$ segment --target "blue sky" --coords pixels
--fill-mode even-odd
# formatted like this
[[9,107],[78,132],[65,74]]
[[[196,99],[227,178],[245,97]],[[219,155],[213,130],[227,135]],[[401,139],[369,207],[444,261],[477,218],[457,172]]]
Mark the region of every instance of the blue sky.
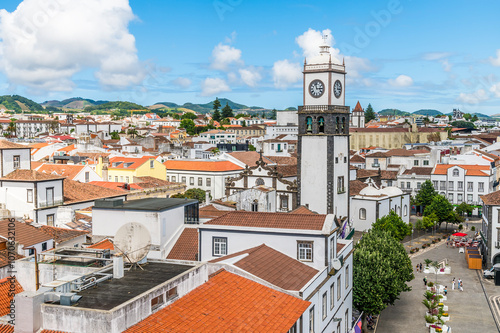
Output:
[[271,1],[227,0],[201,1],[119,0],[104,2],[100,0],[47,0],[44,8],[38,0],[4,1],[0,17],[0,94],[21,94],[40,102],[51,99],[62,99],[76,96],[108,100],[127,100],[147,105],[157,102],[186,102],[205,103],[216,97],[224,97],[240,103],[280,109],[299,105],[302,100],[302,83],[300,71],[305,55],[314,53],[324,31],[330,35],[329,41],[338,59],[345,58],[347,68],[346,103],[353,107],[358,99],[364,107],[370,102],[376,110],[391,108],[412,111],[423,108],[437,109],[446,113],[457,107],[467,112],[500,113],[500,26],[498,1],[467,2],[463,1]]

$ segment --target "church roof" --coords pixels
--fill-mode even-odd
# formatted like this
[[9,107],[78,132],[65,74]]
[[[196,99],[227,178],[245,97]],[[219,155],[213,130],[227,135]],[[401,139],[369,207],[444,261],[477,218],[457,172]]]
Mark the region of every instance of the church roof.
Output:
[[361,106],[359,101],[358,101],[353,111],[359,111],[364,112],[364,111]]

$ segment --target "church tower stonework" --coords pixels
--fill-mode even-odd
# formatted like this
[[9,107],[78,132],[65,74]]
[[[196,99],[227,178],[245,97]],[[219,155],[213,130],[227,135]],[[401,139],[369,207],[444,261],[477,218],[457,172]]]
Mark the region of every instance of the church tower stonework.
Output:
[[350,108],[345,105],[345,64],[337,64],[333,62],[328,45],[322,45],[319,56],[305,60],[303,74],[303,106],[298,107],[298,181],[299,195],[298,200],[301,205],[306,205],[311,210],[321,214],[334,214],[339,220],[349,216],[349,124]]

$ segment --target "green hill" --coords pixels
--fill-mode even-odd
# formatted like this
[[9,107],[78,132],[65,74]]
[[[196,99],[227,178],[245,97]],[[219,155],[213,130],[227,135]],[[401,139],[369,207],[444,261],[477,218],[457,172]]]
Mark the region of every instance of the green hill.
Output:
[[378,112],[376,112],[380,115],[386,116],[387,115],[404,116],[410,115],[410,113],[405,111],[402,111],[398,109],[384,109],[382,110]]
[[46,107],[50,106],[51,107],[61,108],[76,109],[82,109],[82,110],[88,106],[96,106],[104,104],[110,101],[97,101],[90,99],[86,99],[79,97],[74,97],[76,98],[71,98],[60,101],[56,100],[47,101],[41,104],[42,106]]
[[5,95],[0,97],[0,105],[2,105],[8,110],[13,111],[17,113],[35,111],[44,111],[43,106],[27,98],[17,95]]
[[[181,105],[175,103],[169,102],[159,102],[154,104],[155,108],[158,108],[159,105],[163,105],[167,108],[184,108],[192,110],[196,112],[203,113],[207,113],[212,112],[213,108],[213,101],[203,104],[197,104],[188,102]],[[249,107],[245,105],[237,103],[225,98],[220,98],[219,100],[221,104],[222,109],[227,103],[234,111],[241,110],[269,110],[263,107],[255,106]]]
[[437,110],[431,109],[422,109],[415,111],[411,114],[427,116],[431,116],[434,117],[443,115],[443,113]]

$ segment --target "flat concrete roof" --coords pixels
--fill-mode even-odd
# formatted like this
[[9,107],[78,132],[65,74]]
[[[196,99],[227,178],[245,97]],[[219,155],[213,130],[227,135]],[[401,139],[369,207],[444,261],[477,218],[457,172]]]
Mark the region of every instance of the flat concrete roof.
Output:
[[161,211],[184,206],[198,202],[198,200],[192,199],[170,198],[146,198],[144,199],[140,199],[127,201],[113,200],[96,200],[95,203],[94,208],[112,209],[123,210],[134,210],[157,211]]
[[76,307],[103,310],[110,310],[115,307],[126,302],[135,297],[157,286],[194,267],[194,266],[167,263],[149,262],[141,267],[145,270],[138,268],[129,271],[125,270],[123,279],[110,279],[100,283],[96,286],[82,291],[77,294],[83,296],[76,305],[72,305]]

